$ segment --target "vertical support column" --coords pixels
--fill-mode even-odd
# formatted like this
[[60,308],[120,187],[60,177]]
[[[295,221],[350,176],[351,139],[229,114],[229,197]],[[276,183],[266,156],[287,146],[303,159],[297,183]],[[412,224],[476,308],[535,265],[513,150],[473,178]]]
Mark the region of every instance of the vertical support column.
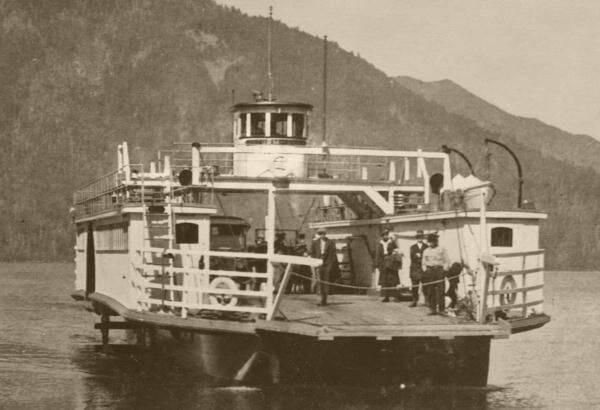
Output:
[[200,182],[200,144],[196,143],[192,143],[192,185],[198,185]]
[[156,162],[152,161],[150,163],[150,175],[151,177],[155,177],[156,175]]
[[389,163],[389,172],[388,177],[389,181],[393,181],[392,182],[396,180],[396,164],[394,160],[391,160]]
[[118,167],[119,172],[123,166],[123,151],[122,144],[119,144],[117,148],[118,166]]
[[[527,274],[524,270],[523,274],[521,287],[523,288],[527,287],[526,279],[527,275]],[[523,291],[522,294],[522,299],[521,303],[526,304],[527,302],[527,291]],[[523,306],[522,315],[523,317],[527,317],[527,306]],[[522,257],[525,258],[525,256]]]
[[293,135],[293,129],[292,114],[290,113],[287,114],[286,131],[286,136],[288,137],[292,137]]
[[266,113],[265,114],[265,128],[264,126],[265,132],[265,136],[270,138],[272,130],[271,129],[271,114],[272,113],[268,112]]
[[477,278],[477,289],[481,296],[478,311],[478,318],[479,322],[484,323],[486,319],[486,312],[488,295],[487,295],[489,283],[489,264],[483,262],[481,259],[484,254],[488,255],[487,229],[486,212],[486,191],[482,189],[480,199],[480,232],[479,239],[481,254],[479,263],[480,269],[480,273]]
[[417,178],[423,178],[424,196],[424,200],[425,204],[430,204],[430,187],[429,174],[428,174],[424,159],[421,155],[422,150],[418,148],[419,155],[417,158]]
[[443,190],[450,190],[452,189],[452,185],[450,163],[449,155],[446,155],[443,160]]
[[267,242],[267,279],[265,292],[267,292],[266,303],[266,308],[269,313],[273,306],[273,294],[274,288],[273,279],[274,269],[271,260],[274,253],[275,227],[276,216],[275,214],[276,210],[275,201],[275,189],[272,185],[268,190],[267,199],[267,214],[265,217],[265,238]]
[[480,248],[483,253],[488,253],[489,247],[487,237],[487,230],[486,207],[486,191],[483,189],[481,190],[480,201]]
[[239,115],[240,114],[236,113],[233,115],[232,126],[232,137],[234,141],[239,135],[239,128],[238,119]]
[[125,173],[125,176],[126,182],[129,182],[131,178],[130,162],[129,161],[128,147],[127,142],[123,142],[122,145],[122,161],[123,169]]
[[250,113],[246,113],[245,117],[246,125],[246,137],[250,137],[251,135],[251,115]]
[[368,172],[367,167],[363,167],[365,166],[361,167],[361,179],[363,180],[367,180],[368,178]]
[[405,157],[404,160],[404,181],[406,181],[410,180],[410,161],[408,157]]
[[171,172],[170,157],[166,155],[165,157],[164,155],[163,168],[163,176],[168,177],[172,176],[171,175]]

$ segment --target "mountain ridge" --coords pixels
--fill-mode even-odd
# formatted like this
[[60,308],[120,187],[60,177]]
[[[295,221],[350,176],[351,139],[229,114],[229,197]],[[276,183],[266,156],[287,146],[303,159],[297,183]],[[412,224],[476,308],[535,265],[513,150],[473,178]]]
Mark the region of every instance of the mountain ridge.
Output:
[[[72,192],[91,178],[115,168],[114,148],[123,140],[128,141],[133,162],[147,162],[158,148],[170,142],[230,142],[231,121],[228,113],[234,89],[237,102],[254,89],[267,89],[265,47],[266,17],[249,17],[236,9],[220,6],[210,0],[152,1],[80,1],[40,2],[33,0],[5,0],[0,2],[0,27],[5,41],[0,42],[0,108],[6,115],[0,121],[1,160],[7,170],[0,178],[3,188],[0,204],[6,212],[0,214],[0,260],[46,259],[72,259],[74,231],[68,213]],[[600,188],[600,178],[589,178],[592,170],[550,157],[518,138],[481,127],[473,119],[454,113],[392,79],[366,61],[330,42],[329,51],[328,141],[329,145],[376,146],[381,148],[438,150],[445,143],[464,152],[472,161],[478,174],[489,173],[483,153],[484,138],[500,139],[518,152],[525,170],[525,196],[550,212],[552,222],[542,225],[541,245],[548,249],[547,266],[556,269],[596,268],[587,255],[600,255],[600,210],[593,206]],[[315,106],[313,118],[318,118],[322,110],[321,92],[322,39],[273,21],[273,70],[278,98],[309,102]],[[494,202],[499,206],[515,206],[517,178],[511,158],[494,152],[488,169],[500,195]],[[316,143],[320,143],[321,123],[312,120],[311,135]],[[465,172],[464,164],[452,157],[453,169]],[[591,230],[593,242],[579,235],[579,231]]]
[[600,145],[599,141],[588,135],[570,133],[555,126],[545,123],[537,118],[514,115],[485,100],[449,79],[427,82],[407,76],[399,76],[394,79],[402,85],[432,102],[438,103],[450,112],[458,114],[474,121],[483,128],[504,135],[513,137],[527,145],[537,148],[545,155],[566,161],[577,166],[590,167],[600,172]]

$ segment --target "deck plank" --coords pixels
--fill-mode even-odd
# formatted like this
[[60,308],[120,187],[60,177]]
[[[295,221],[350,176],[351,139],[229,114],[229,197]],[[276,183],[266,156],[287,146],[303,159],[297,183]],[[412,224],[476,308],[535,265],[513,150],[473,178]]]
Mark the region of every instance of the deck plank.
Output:
[[354,295],[330,295],[329,300],[329,305],[324,307],[317,306],[318,297],[314,295],[285,295],[281,305],[281,309],[288,321],[296,321],[313,325],[322,326],[343,325],[347,326],[362,325],[414,325],[443,324],[456,324],[460,323],[459,319],[443,316],[427,316],[428,308],[421,306],[414,308],[409,307],[410,302],[398,302],[382,303],[380,298],[374,296]]

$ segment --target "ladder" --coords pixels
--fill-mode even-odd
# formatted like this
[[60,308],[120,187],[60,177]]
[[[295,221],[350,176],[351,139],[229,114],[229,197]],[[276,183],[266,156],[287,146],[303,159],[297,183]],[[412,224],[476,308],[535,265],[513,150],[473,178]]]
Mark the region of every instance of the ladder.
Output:
[[[173,271],[174,257],[167,254],[167,249],[173,249],[175,240],[175,216],[172,208],[174,199],[172,174],[166,175],[159,178],[159,184],[147,184],[142,173],[141,184],[141,194],[143,229],[143,237],[142,268],[148,265],[161,267],[161,276],[160,280],[163,286],[160,297],[161,301],[175,301],[175,292],[165,290],[164,285],[173,286],[175,281]],[[150,248],[164,248],[163,254],[158,256],[153,252],[149,252]],[[150,255],[150,259],[146,260],[146,255]]]

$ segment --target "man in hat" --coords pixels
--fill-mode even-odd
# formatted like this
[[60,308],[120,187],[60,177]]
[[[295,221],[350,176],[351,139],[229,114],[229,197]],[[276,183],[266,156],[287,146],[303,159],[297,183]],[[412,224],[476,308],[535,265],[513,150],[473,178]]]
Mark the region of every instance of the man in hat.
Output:
[[423,253],[427,246],[424,242],[424,234],[422,230],[417,230],[415,239],[418,241],[410,247],[410,258],[411,262],[410,267],[410,277],[412,288],[412,302],[410,307],[416,307],[419,299],[419,284],[422,283],[423,277],[422,261]]
[[318,270],[319,274],[319,287],[321,295],[321,301],[319,306],[325,306],[327,303],[327,297],[329,289],[329,284],[323,282],[334,282],[340,274],[335,243],[326,237],[326,230],[323,228],[319,228],[317,232],[318,238],[312,241],[311,246],[310,257],[322,259],[323,263]]
[[449,259],[445,248],[438,246],[438,237],[437,233],[430,233],[427,237],[429,247],[423,251],[422,268],[424,273],[423,278],[423,286],[428,296],[428,300],[430,311],[429,315],[443,314],[445,310],[444,292],[445,288],[444,273],[449,267]]
[[376,265],[379,271],[379,279],[378,283],[382,287],[381,294],[383,298],[382,302],[389,302],[389,298],[392,297],[399,301],[398,292],[395,288],[399,283],[398,271],[402,266],[402,255],[398,250],[396,242],[391,238],[389,229],[385,229],[381,235],[381,239],[377,246],[376,259]]

